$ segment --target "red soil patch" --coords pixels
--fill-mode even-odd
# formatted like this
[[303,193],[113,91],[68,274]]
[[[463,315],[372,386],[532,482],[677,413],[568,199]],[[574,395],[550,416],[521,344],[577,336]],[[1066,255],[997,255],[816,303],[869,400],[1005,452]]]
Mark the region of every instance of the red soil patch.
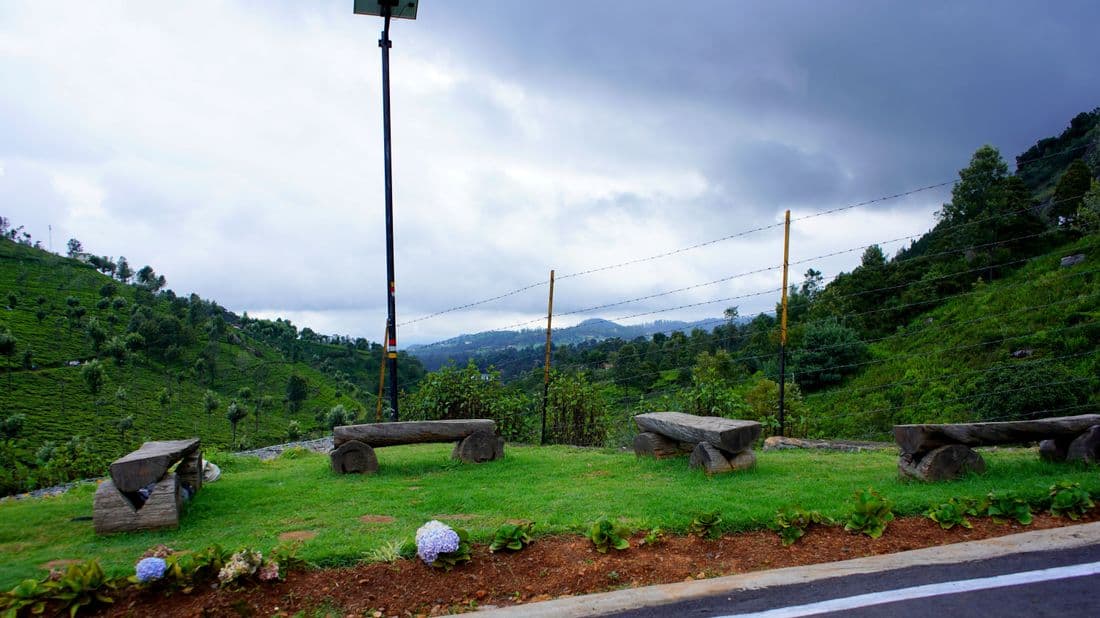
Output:
[[299,531],[292,531],[283,533],[278,536],[280,541],[304,541],[312,539],[316,537],[317,533],[313,531],[303,530]]
[[374,515],[369,514],[358,517],[361,522],[370,524],[374,523],[383,524],[388,524],[396,521],[395,517],[384,515]]
[[[844,532],[840,527],[814,527],[795,546],[783,547],[777,535],[768,531],[740,533],[710,541],[693,536],[670,536],[656,546],[640,545],[641,535],[635,535],[628,550],[600,555],[583,536],[542,537],[521,552],[490,554],[485,546],[475,546],[472,561],[447,573],[414,560],[359,565],[355,567],[291,573],[284,583],[251,585],[239,590],[217,590],[201,585],[190,595],[178,593],[168,597],[160,593],[128,590],[116,596],[116,603],[101,610],[107,616],[155,615],[159,618],[202,616],[287,616],[321,606],[358,616],[378,609],[385,616],[434,615],[487,605],[507,605],[610,590],[849,559],[980,539],[1077,523],[1040,513],[1031,526],[996,524],[987,518],[972,518],[973,529],[943,530],[928,518],[903,518],[890,523],[883,537],[877,540]],[[1100,521],[1096,511],[1081,521]]]

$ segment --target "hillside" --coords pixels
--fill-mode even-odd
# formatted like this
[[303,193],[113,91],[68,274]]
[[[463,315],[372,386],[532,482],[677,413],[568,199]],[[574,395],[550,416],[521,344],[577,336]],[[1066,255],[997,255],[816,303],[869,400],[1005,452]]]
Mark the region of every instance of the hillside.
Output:
[[[373,416],[380,348],[365,341],[341,341],[298,330],[286,320],[273,322],[239,317],[195,295],[185,298],[160,288],[164,279],[147,284],[126,284],[102,273],[86,261],[61,257],[5,237],[0,242],[0,334],[4,357],[6,375],[0,376],[0,418],[4,431],[0,460],[0,490],[6,491],[102,473],[104,464],[145,440],[200,436],[207,449],[253,448],[326,429],[326,417],[335,406],[342,406],[351,418]],[[401,379],[412,380],[421,372],[415,360],[405,358]],[[239,414],[244,413],[235,430],[226,415],[234,401]],[[298,376],[297,388],[288,388],[292,376]]]
[[[503,361],[511,362],[519,355],[541,363],[541,356],[545,343],[545,329],[534,328],[515,331],[492,331],[462,335],[432,344],[410,346],[408,352],[420,360],[427,370],[435,370],[452,361],[461,366],[472,358],[481,366],[489,366]],[[553,334],[553,345],[560,346],[593,343],[611,339],[627,341],[640,337],[649,337],[656,333],[669,333],[675,331],[689,331],[695,328],[710,328],[717,320],[712,319],[693,322],[663,320],[637,325],[621,325],[606,319],[592,318],[570,327],[555,328]]]

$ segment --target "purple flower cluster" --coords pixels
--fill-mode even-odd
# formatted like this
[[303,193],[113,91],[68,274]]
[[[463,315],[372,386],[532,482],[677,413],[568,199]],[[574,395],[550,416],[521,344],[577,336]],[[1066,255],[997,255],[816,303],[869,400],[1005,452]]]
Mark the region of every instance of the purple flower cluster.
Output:
[[167,567],[166,562],[163,558],[157,557],[147,557],[139,561],[135,566],[136,579],[140,582],[145,583],[152,581],[161,579],[163,577]]
[[431,520],[417,530],[415,537],[418,556],[429,565],[435,562],[439,554],[452,552],[458,550],[460,543],[459,536],[452,528],[436,520]]

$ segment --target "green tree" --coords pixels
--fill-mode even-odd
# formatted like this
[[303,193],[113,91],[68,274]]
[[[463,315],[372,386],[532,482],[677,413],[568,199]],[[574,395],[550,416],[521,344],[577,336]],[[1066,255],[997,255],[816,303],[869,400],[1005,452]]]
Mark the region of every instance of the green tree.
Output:
[[547,442],[583,446],[596,446],[603,445],[607,438],[610,421],[610,406],[607,398],[596,385],[590,383],[583,373],[564,373],[554,370],[547,398]]
[[1059,180],[1054,191],[1050,214],[1060,221],[1068,221],[1074,216],[1082,203],[1085,195],[1090,189],[1092,177],[1088,167],[1082,159],[1076,159],[1070,165]]
[[0,332],[0,354],[3,354],[7,359],[7,367],[9,391],[10,393],[12,388],[11,375],[13,368],[11,364],[11,360],[16,351],[18,341],[10,331],[6,328]]
[[220,402],[217,397],[215,392],[209,389],[204,392],[203,405],[204,409],[207,414],[208,415],[214,412],[220,406]]
[[349,424],[349,415],[347,410],[342,404],[338,404],[330,409],[326,416],[325,425],[330,430],[337,426],[343,426]]
[[832,320],[826,320],[807,325],[800,342],[791,355],[790,371],[801,388],[808,391],[840,383],[844,376],[858,372],[860,363],[868,357],[867,345],[858,339],[855,331]]
[[85,328],[85,332],[91,344],[93,351],[98,354],[103,344],[106,340],[108,335],[106,330],[102,326],[97,318],[93,317],[89,319]]
[[74,238],[70,238],[67,243],[67,253],[68,257],[75,258],[79,255],[83,253],[82,243],[78,240]]
[[82,368],[81,373],[82,378],[93,396],[98,395],[105,383],[105,372],[101,363],[98,359],[94,359],[85,364]]
[[1091,184],[1089,192],[1085,195],[1074,219],[1075,223],[1082,232],[1086,234],[1100,232],[1100,182],[1093,180]]
[[133,428],[135,419],[133,415],[131,414],[117,420],[115,425],[120,435],[120,440],[128,447],[127,433]]
[[997,149],[985,144],[975,152],[968,166],[959,172],[959,180],[952,189],[952,201],[944,205],[939,214],[941,220],[950,223],[960,223],[976,219],[988,213],[992,205],[1002,200],[1005,180],[1008,176],[1008,168]]
[[117,263],[116,271],[116,275],[119,281],[125,284],[129,282],[130,278],[134,276],[134,272],[124,256],[120,256]]
[[167,386],[158,391],[157,400],[162,409],[162,414],[166,416],[170,407],[172,398],[172,392]]
[[295,412],[299,410],[301,405],[305,400],[308,394],[308,386],[305,378],[297,374],[292,374],[288,379],[285,392],[286,398],[291,410]]
[[247,409],[234,400],[229,405],[227,408],[226,418],[231,424],[232,433],[231,444],[235,449],[236,443],[236,435],[238,423],[246,417],[248,413]]

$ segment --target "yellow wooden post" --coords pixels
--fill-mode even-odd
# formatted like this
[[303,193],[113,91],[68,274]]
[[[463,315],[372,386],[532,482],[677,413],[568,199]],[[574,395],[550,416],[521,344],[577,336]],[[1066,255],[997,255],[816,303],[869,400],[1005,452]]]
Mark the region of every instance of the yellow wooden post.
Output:
[[779,407],[778,411],[779,419],[779,436],[785,435],[785,371],[787,336],[788,282],[789,250],[790,224],[790,210],[786,210],[785,215],[783,262],[782,273],[781,311],[780,328],[779,389]]
[[551,360],[552,340],[552,318],[555,271],[550,271],[548,306],[545,352],[544,369],[544,385],[540,440],[540,444],[545,444],[546,430],[546,421]]

